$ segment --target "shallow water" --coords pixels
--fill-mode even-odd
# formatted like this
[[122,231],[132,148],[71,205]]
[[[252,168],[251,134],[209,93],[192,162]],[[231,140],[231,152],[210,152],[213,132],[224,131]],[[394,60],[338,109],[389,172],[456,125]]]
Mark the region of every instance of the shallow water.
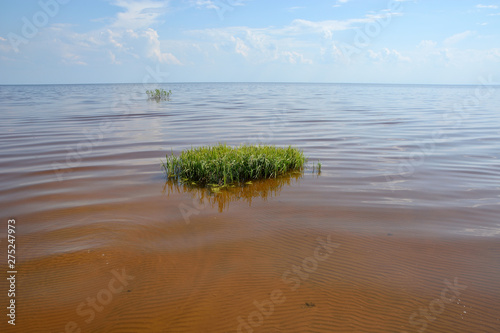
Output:
[[[170,101],[158,103],[146,100],[144,85],[88,85],[0,86],[0,111],[2,115],[0,157],[1,252],[5,259],[7,219],[16,219],[17,280],[16,291],[16,328],[1,322],[8,332],[188,332],[396,332],[500,332],[500,220],[500,138],[500,87],[472,86],[339,85],[333,84],[199,84],[164,84],[174,93]],[[309,169],[282,179],[257,182],[232,192],[214,193],[166,182],[159,165],[167,152],[176,154],[185,148],[221,142],[295,145],[309,157]],[[319,159],[323,165],[320,176],[311,168]],[[0,262],[1,271],[7,271],[6,260]],[[9,290],[2,278],[1,290]],[[3,305],[9,301],[3,292]]]

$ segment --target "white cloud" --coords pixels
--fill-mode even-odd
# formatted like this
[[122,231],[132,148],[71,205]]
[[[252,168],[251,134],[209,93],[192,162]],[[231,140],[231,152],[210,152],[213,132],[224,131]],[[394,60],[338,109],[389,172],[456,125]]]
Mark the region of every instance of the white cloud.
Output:
[[247,0],[233,0],[229,1],[225,0],[189,0],[189,4],[193,7],[195,7],[199,9],[213,9],[218,10],[226,8],[229,8],[237,6],[243,6]]
[[[290,31],[297,33],[302,29],[296,29],[292,27],[280,28],[267,28],[259,29],[244,27],[227,27],[229,28],[210,29],[190,31],[188,34],[197,39],[193,43],[206,52],[196,52],[200,55],[202,54],[212,61],[215,58],[220,58],[223,54],[227,55],[236,54],[245,58],[247,62],[254,63],[279,62],[293,64],[313,64],[312,60],[307,54],[314,54],[315,50],[310,43],[292,37]],[[213,52],[220,52],[214,56]]]
[[411,62],[411,58],[407,56],[403,56],[398,50],[385,48],[380,51],[376,52],[372,50],[368,50],[368,57],[377,62],[382,63],[394,63],[392,64],[403,62]]
[[113,64],[121,64],[127,59],[148,61],[179,65],[183,64],[172,53],[163,51],[158,32],[150,27],[159,22],[160,16],[166,11],[165,2],[149,1],[115,0],[114,4],[125,10],[118,13],[111,23],[101,29],[85,33],[75,33],[71,31],[71,26],[65,25],[53,25],[47,28],[51,33],[52,39],[51,43],[55,43],[54,50],[61,49],[61,56],[64,63],[86,64],[91,60],[98,61],[95,55],[100,53],[104,56],[99,59],[107,59]]
[[88,39],[100,48],[107,51],[112,63],[122,63],[120,57],[131,56],[136,59],[149,59],[156,62],[179,65],[182,63],[172,54],[162,51],[161,44],[157,31],[151,28],[136,30],[129,29],[125,30],[115,29],[108,29],[102,31],[96,36],[95,34]]
[[156,30],[152,28],[156,24],[161,23],[161,16],[166,12],[168,1],[148,0],[144,1],[132,0],[113,0],[113,4],[121,9],[114,18],[106,19],[110,22],[99,29],[82,33],[74,32],[72,24],[52,24],[39,31],[37,38],[26,45],[26,53],[50,52],[53,59],[59,57],[64,64],[71,64],[84,65],[101,62],[105,60],[113,64],[121,64],[126,61],[132,61],[153,62],[180,65],[181,61],[170,52],[165,52],[165,48]]
[[377,20],[384,19],[390,16],[398,16],[402,14],[398,13],[393,13],[386,10],[376,14],[367,14],[365,17],[352,19],[340,20],[311,21],[303,19],[296,19],[291,22],[291,24],[280,29],[266,29],[272,34],[278,34],[285,35],[296,34],[294,35],[317,34],[322,35],[323,38],[330,39],[332,38],[334,32],[354,29],[363,25],[364,24],[376,22]]
[[62,56],[63,60],[63,63],[71,65],[87,65],[87,63],[83,61],[82,62],[81,56],[78,55],[73,53],[69,52],[66,51]]
[[319,21],[315,22],[302,19],[295,19],[287,26],[282,29],[277,29],[271,32],[275,34],[285,35],[296,34],[294,35],[312,34],[321,34],[324,38],[331,39],[334,31],[340,31],[349,29],[352,25],[353,22],[347,21],[349,20],[343,21],[330,20],[326,21]]
[[301,63],[306,64],[313,64],[313,61],[304,57],[304,55],[294,51],[284,51],[282,54],[288,61],[291,64]]
[[110,59],[112,64],[115,64],[118,65],[122,63],[116,60],[116,56],[112,51],[108,51],[109,57]]
[[[285,26],[277,27],[253,28],[241,26],[188,31],[185,33],[193,38],[193,43],[206,51],[197,54],[207,57],[206,61],[214,61],[208,57],[220,59],[221,55],[214,55],[214,51],[220,51],[226,55],[237,54],[243,57],[250,63],[261,63],[276,62],[296,64],[339,63],[346,61],[341,49],[338,45],[338,38],[346,37],[346,33],[357,28],[361,28],[366,24],[391,16],[400,14],[387,10],[374,14],[368,14],[363,17],[341,20],[312,21],[303,19],[295,19]],[[391,51],[384,55],[384,59],[388,61],[390,57],[398,61],[408,61],[409,59],[397,53]]]
[[[467,71],[470,73],[476,73],[480,72],[486,68],[491,71],[496,66],[500,65],[500,59],[495,57],[500,54],[500,48],[495,48],[482,50],[459,48],[453,48],[445,46],[439,48],[436,43],[431,41],[422,41],[413,52],[405,52],[411,58],[415,69],[425,70],[427,71],[432,70],[437,74],[447,72],[451,74],[455,70]],[[418,71],[416,71],[416,76]]]
[[146,50],[147,50],[147,56],[156,60],[162,63],[181,65],[181,63],[173,54],[169,53],[164,53],[161,51],[161,47],[158,34],[155,30],[149,28],[144,33],[147,39],[148,43]]
[[242,55],[242,56],[247,57],[250,49],[240,38],[233,38],[233,40],[235,43],[235,52]]
[[122,38],[122,34],[121,32],[117,32],[110,29],[108,29],[106,30],[107,34],[107,41],[114,47],[122,50],[124,49],[124,45],[117,40]]
[[[363,28],[365,24],[376,21],[382,15],[390,14],[384,11],[369,16],[340,20],[315,21],[303,19],[296,19],[283,26],[271,26],[256,28],[241,26],[199,30],[192,30],[185,33],[189,40],[183,40],[187,56],[183,62],[187,64],[186,71],[193,64],[209,64],[215,68],[227,69],[232,63],[235,67],[231,72],[245,73],[255,71],[263,65],[272,64],[266,67],[276,69],[284,78],[291,72],[304,78],[313,77],[319,78],[329,76],[335,80],[357,81],[371,75],[374,80],[409,82],[413,80],[424,82],[429,78],[433,82],[455,82],[456,73],[466,68],[467,74],[480,71],[484,64],[498,64],[497,52],[451,47],[477,34],[473,31],[467,31],[448,37],[445,44],[432,40],[422,40],[409,49],[400,49],[394,44],[378,46],[377,41],[369,48],[363,49],[358,53],[346,55],[346,51],[343,47],[347,43],[354,44],[353,39],[357,28]],[[175,45],[176,54],[181,46]]]
[[307,8],[303,6],[295,6],[288,8],[289,13],[290,12],[293,12],[297,10],[303,9]]
[[125,10],[117,14],[116,17],[111,27],[127,29],[134,29],[147,28],[158,22],[159,17],[165,13],[168,2],[147,0],[149,1],[125,0],[115,0],[113,4]]
[[[183,64],[171,53],[162,51],[162,47],[158,33],[152,26],[161,23],[160,18],[167,10],[168,1],[148,0],[144,1],[132,0],[114,0],[113,4],[123,9],[123,11],[118,13],[113,21],[92,40],[104,48],[108,48],[108,52],[112,63],[121,63],[120,57],[124,55],[128,55],[138,59],[144,58],[152,60],[156,62],[179,65]],[[206,2],[209,0],[197,0],[197,2]]]
[[480,4],[476,5],[476,8],[485,9],[497,9],[500,7],[497,5],[487,5]]
[[418,44],[417,48],[426,49],[434,48],[437,44],[435,41],[429,40],[423,40]]
[[333,5],[333,7],[339,7],[346,3],[350,1],[351,0],[337,0],[336,4]]
[[454,35],[449,37],[444,40],[444,44],[448,46],[451,46],[473,35],[476,32],[473,32],[469,30],[466,31],[461,33],[458,33]]
[[7,39],[0,37],[0,52],[4,52],[6,53],[14,50],[12,48],[10,44],[11,43],[7,43]]
[[190,3],[193,6],[199,8],[214,9],[218,9],[218,8],[212,0],[191,0]]

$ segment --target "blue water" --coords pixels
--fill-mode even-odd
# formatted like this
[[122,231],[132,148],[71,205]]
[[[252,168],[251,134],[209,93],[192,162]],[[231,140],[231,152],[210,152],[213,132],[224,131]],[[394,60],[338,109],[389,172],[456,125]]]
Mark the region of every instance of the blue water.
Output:
[[[157,86],[129,85],[78,85],[0,86],[1,133],[0,168],[3,177],[2,188],[11,189],[31,178],[33,172],[50,171],[57,167],[70,172],[75,166],[155,164],[169,151],[177,152],[193,146],[225,142],[232,145],[244,143],[266,143],[280,145],[293,145],[302,148],[312,163],[320,159],[323,165],[322,186],[318,187],[314,200],[327,203],[333,192],[343,204],[351,206],[382,207],[386,206],[467,208],[479,222],[480,234],[500,232],[496,214],[500,203],[499,145],[500,141],[499,88],[491,86],[364,85],[356,84],[186,83],[158,85],[174,92],[171,100],[159,103],[146,100],[145,89]],[[140,154],[142,158],[107,162],[110,156]],[[44,182],[57,180],[55,175],[44,175]],[[9,202],[8,193],[3,191],[2,200]],[[69,177],[81,177],[85,175],[73,174]],[[150,171],[137,169],[137,173]]]

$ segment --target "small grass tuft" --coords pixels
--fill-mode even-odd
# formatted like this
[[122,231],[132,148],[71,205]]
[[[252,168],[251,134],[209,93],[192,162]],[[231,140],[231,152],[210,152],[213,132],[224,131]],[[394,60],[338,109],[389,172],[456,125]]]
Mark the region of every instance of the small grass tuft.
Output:
[[146,90],[146,94],[148,95],[148,99],[152,100],[156,100],[156,102],[158,102],[164,100],[169,100],[172,93],[170,89],[168,92],[163,89],[156,89],[154,90]]
[[199,185],[228,185],[234,183],[244,183],[252,180],[270,178],[275,178],[290,171],[302,169],[307,160],[301,150],[291,147],[283,148],[270,145],[244,145],[233,147],[220,143],[218,145],[193,148],[184,151],[178,156],[167,154],[163,167],[168,177],[184,182],[193,182]]

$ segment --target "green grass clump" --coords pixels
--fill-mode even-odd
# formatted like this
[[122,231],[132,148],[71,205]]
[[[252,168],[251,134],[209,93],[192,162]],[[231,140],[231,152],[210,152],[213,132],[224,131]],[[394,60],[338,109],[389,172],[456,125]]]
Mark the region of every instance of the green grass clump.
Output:
[[172,93],[170,89],[168,92],[163,89],[156,89],[154,90],[146,90],[146,94],[147,94],[149,99],[153,99],[157,101],[158,102],[162,100],[169,100],[170,97]]
[[236,147],[232,147],[225,144],[187,149],[177,156],[167,154],[163,167],[168,177],[186,182],[190,182],[200,185],[212,184],[221,185],[267,178],[274,178],[293,170],[301,170],[306,160],[302,151],[291,146],[284,148],[267,145],[243,145]]

